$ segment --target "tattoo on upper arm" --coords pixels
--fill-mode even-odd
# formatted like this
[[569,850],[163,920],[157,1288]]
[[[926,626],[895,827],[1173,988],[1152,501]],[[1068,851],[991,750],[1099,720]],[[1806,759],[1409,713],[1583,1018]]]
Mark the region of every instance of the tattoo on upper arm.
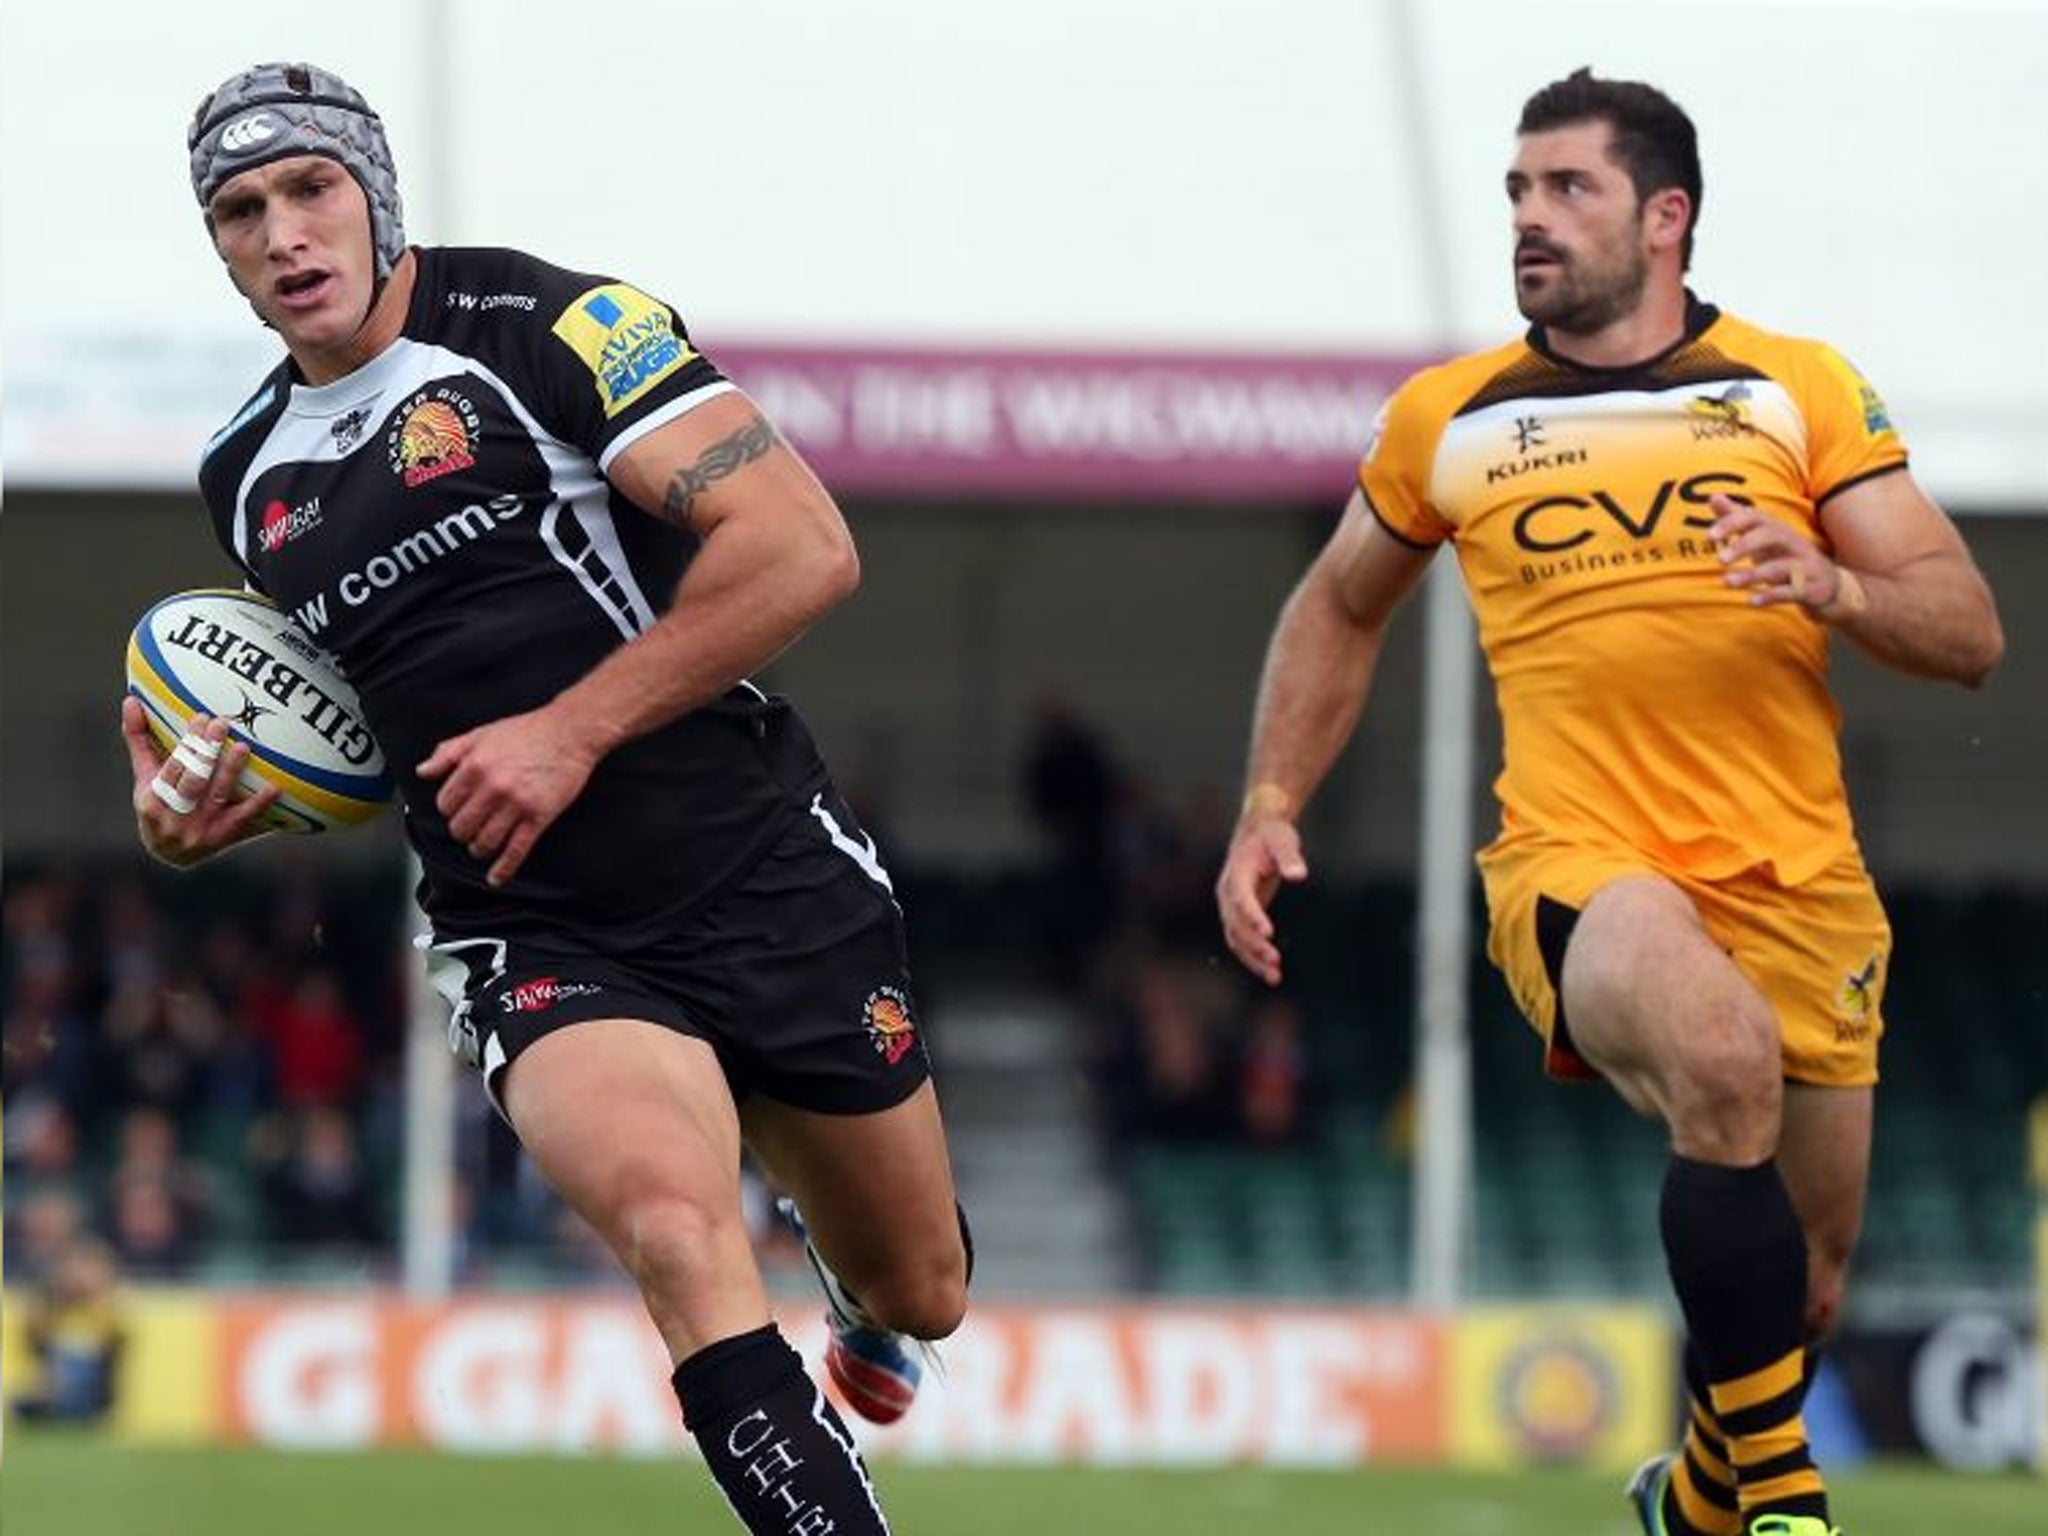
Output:
[[695,498],[713,483],[730,475],[766,454],[780,440],[774,428],[765,418],[757,414],[736,431],[706,448],[694,463],[676,472],[665,491],[660,515],[684,528],[694,528]]

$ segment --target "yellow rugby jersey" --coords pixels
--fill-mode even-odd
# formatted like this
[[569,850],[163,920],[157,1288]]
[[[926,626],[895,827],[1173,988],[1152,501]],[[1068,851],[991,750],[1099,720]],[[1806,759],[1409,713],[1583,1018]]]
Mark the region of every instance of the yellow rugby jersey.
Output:
[[1904,467],[1907,455],[1878,395],[1843,358],[1822,344],[1770,334],[1689,297],[1685,337],[1654,360],[1621,369],[1582,368],[1547,353],[1535,328],[1522,341],[1417,373],[1387,403],[1358,476],[1373,513],[1394,536],[1421,547],[1455,543],[1504,720],[1501,842],[1529,833],[1619,841],[1666,865],[1709,879],[1768,863],[1785,884],[1810,878],[1854,842],[1837,744],[1839,714],[1827,684],[1827,629],[1796,605],[1751,608],[1745,592],[1728,587],[1707,535],[1714,493],[1749,501],[1829,548],[1817,516],[1825,500],[1859,481]]

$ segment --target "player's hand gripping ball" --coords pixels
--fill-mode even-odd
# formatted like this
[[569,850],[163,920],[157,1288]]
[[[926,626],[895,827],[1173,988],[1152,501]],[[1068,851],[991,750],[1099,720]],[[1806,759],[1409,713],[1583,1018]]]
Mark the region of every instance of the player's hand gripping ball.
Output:
[[141,702],[153,738],[166,753],[172,752],[193,715],[219,716],[251,751],[240,777],[243,794],[270,783],[282,791],[264,819],[275,829],[307,834],[361,823],[375,816],[389,801],[393,785],[381,751],[363,719],[359,698],[334,661],[269,600],[251,592],[211,589],[174,594],[144,613],[130,637],[126,660],[128,690]]

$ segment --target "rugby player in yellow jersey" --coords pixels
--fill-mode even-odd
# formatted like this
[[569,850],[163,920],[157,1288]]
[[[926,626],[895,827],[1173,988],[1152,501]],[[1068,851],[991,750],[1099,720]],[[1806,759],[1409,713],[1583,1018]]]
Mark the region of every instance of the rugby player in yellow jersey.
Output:
[[1683,1447],[1639,1472],[1630,1494],[1649,1536],[1830,1536],[1829,1508],[1801,1421],[1807,1350],[1835,1316],[1864,1205],[1889,928],[1861,859],[1843,789],[1826,655],[1836,633],[1896,670],[1978,686],[1999,663],[2003,642],[1991,595],[1952,524],[1916,483],[1880,396],[1827,346],[1769,334],[1700,302],[1684,285],[1702,189],[1694,125],[1660,91],[1579,71],[1526,102],[1507,183],[1524,339],[1418,373],[1387,404],[1341,524],[1286,604],[1271,641],[1258,698],[1243,813],[1217,887],[1226,939],[1245,966],[1272,985],[1282,966],[1268,905],[1279,884],[1307,877],[1296,819],[1357,722],[1389,617],[1445,541],[1456,547],[1505,724],[1501,832],[1479,858],[1490,909],[1490,950],[1561,1077],[1598,1077],[1669,1129],[1671,1151],[1659,1212],[1672,1281],[1687,1324],[1691,1410]]

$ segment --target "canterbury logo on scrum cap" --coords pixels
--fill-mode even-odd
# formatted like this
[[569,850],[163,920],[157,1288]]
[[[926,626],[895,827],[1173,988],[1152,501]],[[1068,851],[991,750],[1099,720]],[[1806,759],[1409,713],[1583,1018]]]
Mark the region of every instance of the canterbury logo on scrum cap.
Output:
[[278,131],[277,121],[270,114],[260,112],[230,123],[223,132],[220,141],[220,150],[230,154],[240,154],[268,143]]

